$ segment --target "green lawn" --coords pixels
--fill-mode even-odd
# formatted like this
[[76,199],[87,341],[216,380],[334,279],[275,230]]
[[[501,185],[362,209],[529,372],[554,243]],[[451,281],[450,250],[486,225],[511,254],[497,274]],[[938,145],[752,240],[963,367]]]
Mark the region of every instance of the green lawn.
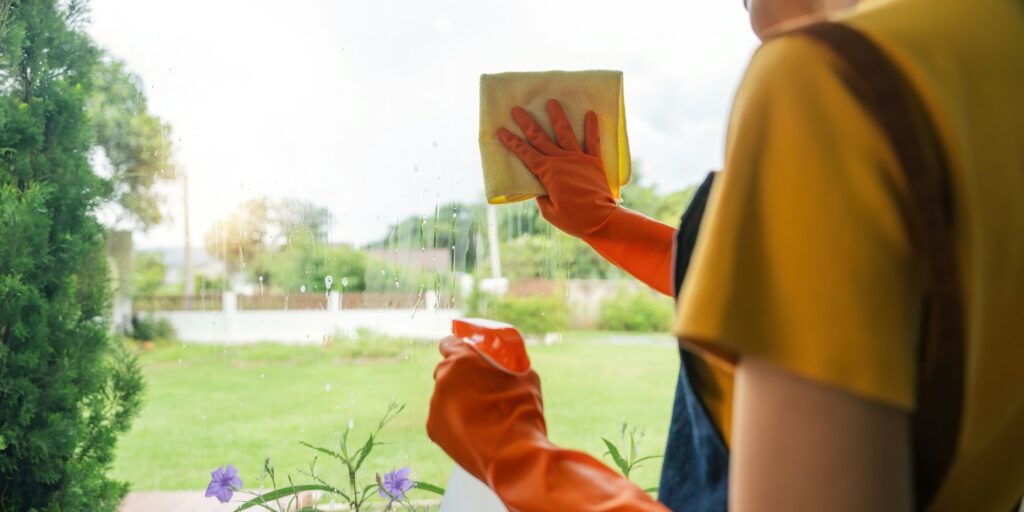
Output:
[[[120,440],[113,476],[130,482],[134,490],[205,489],[212,469],[231,462],[238,468],[247,488],[254,486],[265,456],[270,458],[280,476],[290,472],[298,481],[306,481],[296,470],[307,467],[314,453],[297,441],[333,447],[349,419],[354,422],[354,436],[360,442],[392,400],[407,404],[406,410],[384,430],[381,439],[388,444],[375,451],[365,466],[368,475],[407,465],[412,467],[415,478],[444,486],[453,463],[425,437],[424,427],[434,366],[439,359],[434,347],[393,341],[381,357],[366,353],[366,343],[341,342],[330,348],[285,346],[270,343],[237,347],[189,344],[166,345],[139,355],[147,385],[144,407],[129,433]],[[561,345],[529,347],[531,358],[542,378],[550,436],[556,443],[602,456],[601,435],[617,441],[623,420],[646,429],[642,452],[661,453],[665,442],[678,361],[672,345],[630,344],[628,335],[617,335],[613,344],[601,333],[567,333]],[[654,461],[635,473],[633,479],[644,487],[656,485],[661,462]],[[338,465],[322,459],[316,467],[331,480],[341,482]]]

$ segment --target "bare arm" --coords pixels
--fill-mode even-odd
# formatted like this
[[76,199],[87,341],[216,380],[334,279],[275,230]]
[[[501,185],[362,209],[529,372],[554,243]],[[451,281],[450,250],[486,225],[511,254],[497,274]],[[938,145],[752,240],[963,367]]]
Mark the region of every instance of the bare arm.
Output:
[[775,365],[753,359],[742,359],[737,369],[734,400],[730,478],[730,510],[744,512],[766,510],[909,511],[912,507],[909,419],[908,412],[801,378]]

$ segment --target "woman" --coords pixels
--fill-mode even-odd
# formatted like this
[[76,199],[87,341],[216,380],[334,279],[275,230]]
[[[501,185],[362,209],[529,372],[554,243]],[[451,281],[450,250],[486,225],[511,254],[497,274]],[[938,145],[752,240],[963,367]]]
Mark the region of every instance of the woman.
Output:
[[[733,106],[723,171],[715,183],[678,299],[679,309],[674,329],[686,351],[682,389],[692,387],[702,406],[674,414],[673,436],[680,416],[691,424],[709,423],[718,438],[685,429],[691,443],[670,443],[666,459],[690,458],[697,466],[726,462],[727,479],[712,467],[683,468],[691,480],[662,481],[661,498],[674,509],[721,509],[726,503],[734,510],[1011,510],[1024,489],[1024,401],[1019,375],[1024,352],[1024,208],[1024,152],[1020,151],[1024,122],[1024,4],[1015,0],[871,0],[851,9],[848,0],[751,0],[748,5],[754,30],[766,41],[751,61]],[[536,375],[512,375],[495,370],[470,347],[449,339],[444,341],[427,433],[462,466],[491,485],[514,510],[661,510],[665,508],[587,456],[552,446],[546,439]],[[524,139],[504,129],[498,136],[538,177],[550,194],[537,200],[550,223],[591,244],[600,254],[659,291],[673,295],[675,230],[617,206],[603,180],[595,118],[589,114],[581,147],[556,101],[548,107],[554,140],[522,109],[511,114]],[[863,76],[864,53],[848,56],[795,28],[828,16],[865,37],[895,71],[918,110],[902,104],[877,107],[861,92],[876,85]],[[935,365],[920,355],[938,330],[962,340],[961,351],[945,359],[946,378],[929,381]],[[918,221],[921,205],[939,210],[949,254],[936,255]],[[924,204],[908,171],[908,155],[921,155],[922,166],[944,169]],[[490,403],[504,411],[499,417],[460,414],[467,403]],[[910,149],[889,127],[890,120],[927,143]],[[932,457],[919,446],[935,440],[941,454]],[[931,263],[940,256],[948,263],[944,274]],[[953,302],[956,307],[935,310],[935,304]],[[912,115],[890,118],[905,107]]]

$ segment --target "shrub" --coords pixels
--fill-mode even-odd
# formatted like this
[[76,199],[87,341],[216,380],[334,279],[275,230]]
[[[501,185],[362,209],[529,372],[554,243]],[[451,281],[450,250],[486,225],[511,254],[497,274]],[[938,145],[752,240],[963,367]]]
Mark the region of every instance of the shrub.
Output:
[[194,276],[194,289],[196,293],[201,295],[216,294],[220,294],[227,290],[226,279],[223,277],[213,277],[199,274]]
[[0,510],[116,511],[128,485],[107,478],[118,434],[125,432],[138,409],[142,382],[135,360],[110,341],[109,332],[110,285],[102,229],[92,213],[110,193],[110,183],[97,176],[90,167],[91,132],[85,106],[92,88],[90,77],[99,56],[81,27],[82,3],[47,0],[23,0],[8,6],[0,36],[0,76],[4,77],[0,92],[0,377],[0,430],[4,446],[0,453]]
[[142,316],[136,315],[132,317],[131,328],[131,332],[127,333],[128,336],[137,341],[171,340],[175,338],[175,332],[173,326],[167,318],[158,318],[154,316]]
[[132,261],[131,292],[133,296],[147,296],[156,294],[163,285],[167,268],[161,253],[154,252],[136,252],[133,256]]
[[650,292],[644,291],[640,291],[609,298],[601,304],[600,328],[608,330],[648,332],[664,332],[670,329],[674,314],[672,303],[669,299],[657,296]]
[[415,348],[415,341],[411,339],[385,336],[366,329],[360,329],[353,331],[336,331],[330,339],[330,344],[326,346],[326,350],[331,354],[347,360],[366,359],[394,359],[409,353]]
[[469,316],[486,318],[512,324],[525,334],[541,335],[551,332],[557,332],[565,329],[567,324],[567,309],[566,304],[559,294],[527,297],[500,297],[475,289],[468,300],[466,314]]

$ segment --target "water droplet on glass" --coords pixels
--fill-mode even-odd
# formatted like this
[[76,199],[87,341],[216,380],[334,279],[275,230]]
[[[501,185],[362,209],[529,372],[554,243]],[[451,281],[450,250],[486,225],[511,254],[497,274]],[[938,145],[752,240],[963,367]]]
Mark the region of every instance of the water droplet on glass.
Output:
[[349,278],[346,276],[341,279],[341,284],[343,287],[347,287],[349,283]]
[[399,288],[400,288],[400,283],[399,281],[395,281],[394,285],[396,289]]
[[333,277],[329,275],[324,278],[325,288],[329,291],[332,286],[333,282]]
[[331,391],[332,385],[330,384],[326,384],[324,387],[325,392],[329,392]]
[[348,429],[350,430],[354,428],[354,420],[350,418],[348,421]]
[[306,291],[306,287],[305,285],[301,285],[300,287],[300,291],[301,293],[305,293]]

